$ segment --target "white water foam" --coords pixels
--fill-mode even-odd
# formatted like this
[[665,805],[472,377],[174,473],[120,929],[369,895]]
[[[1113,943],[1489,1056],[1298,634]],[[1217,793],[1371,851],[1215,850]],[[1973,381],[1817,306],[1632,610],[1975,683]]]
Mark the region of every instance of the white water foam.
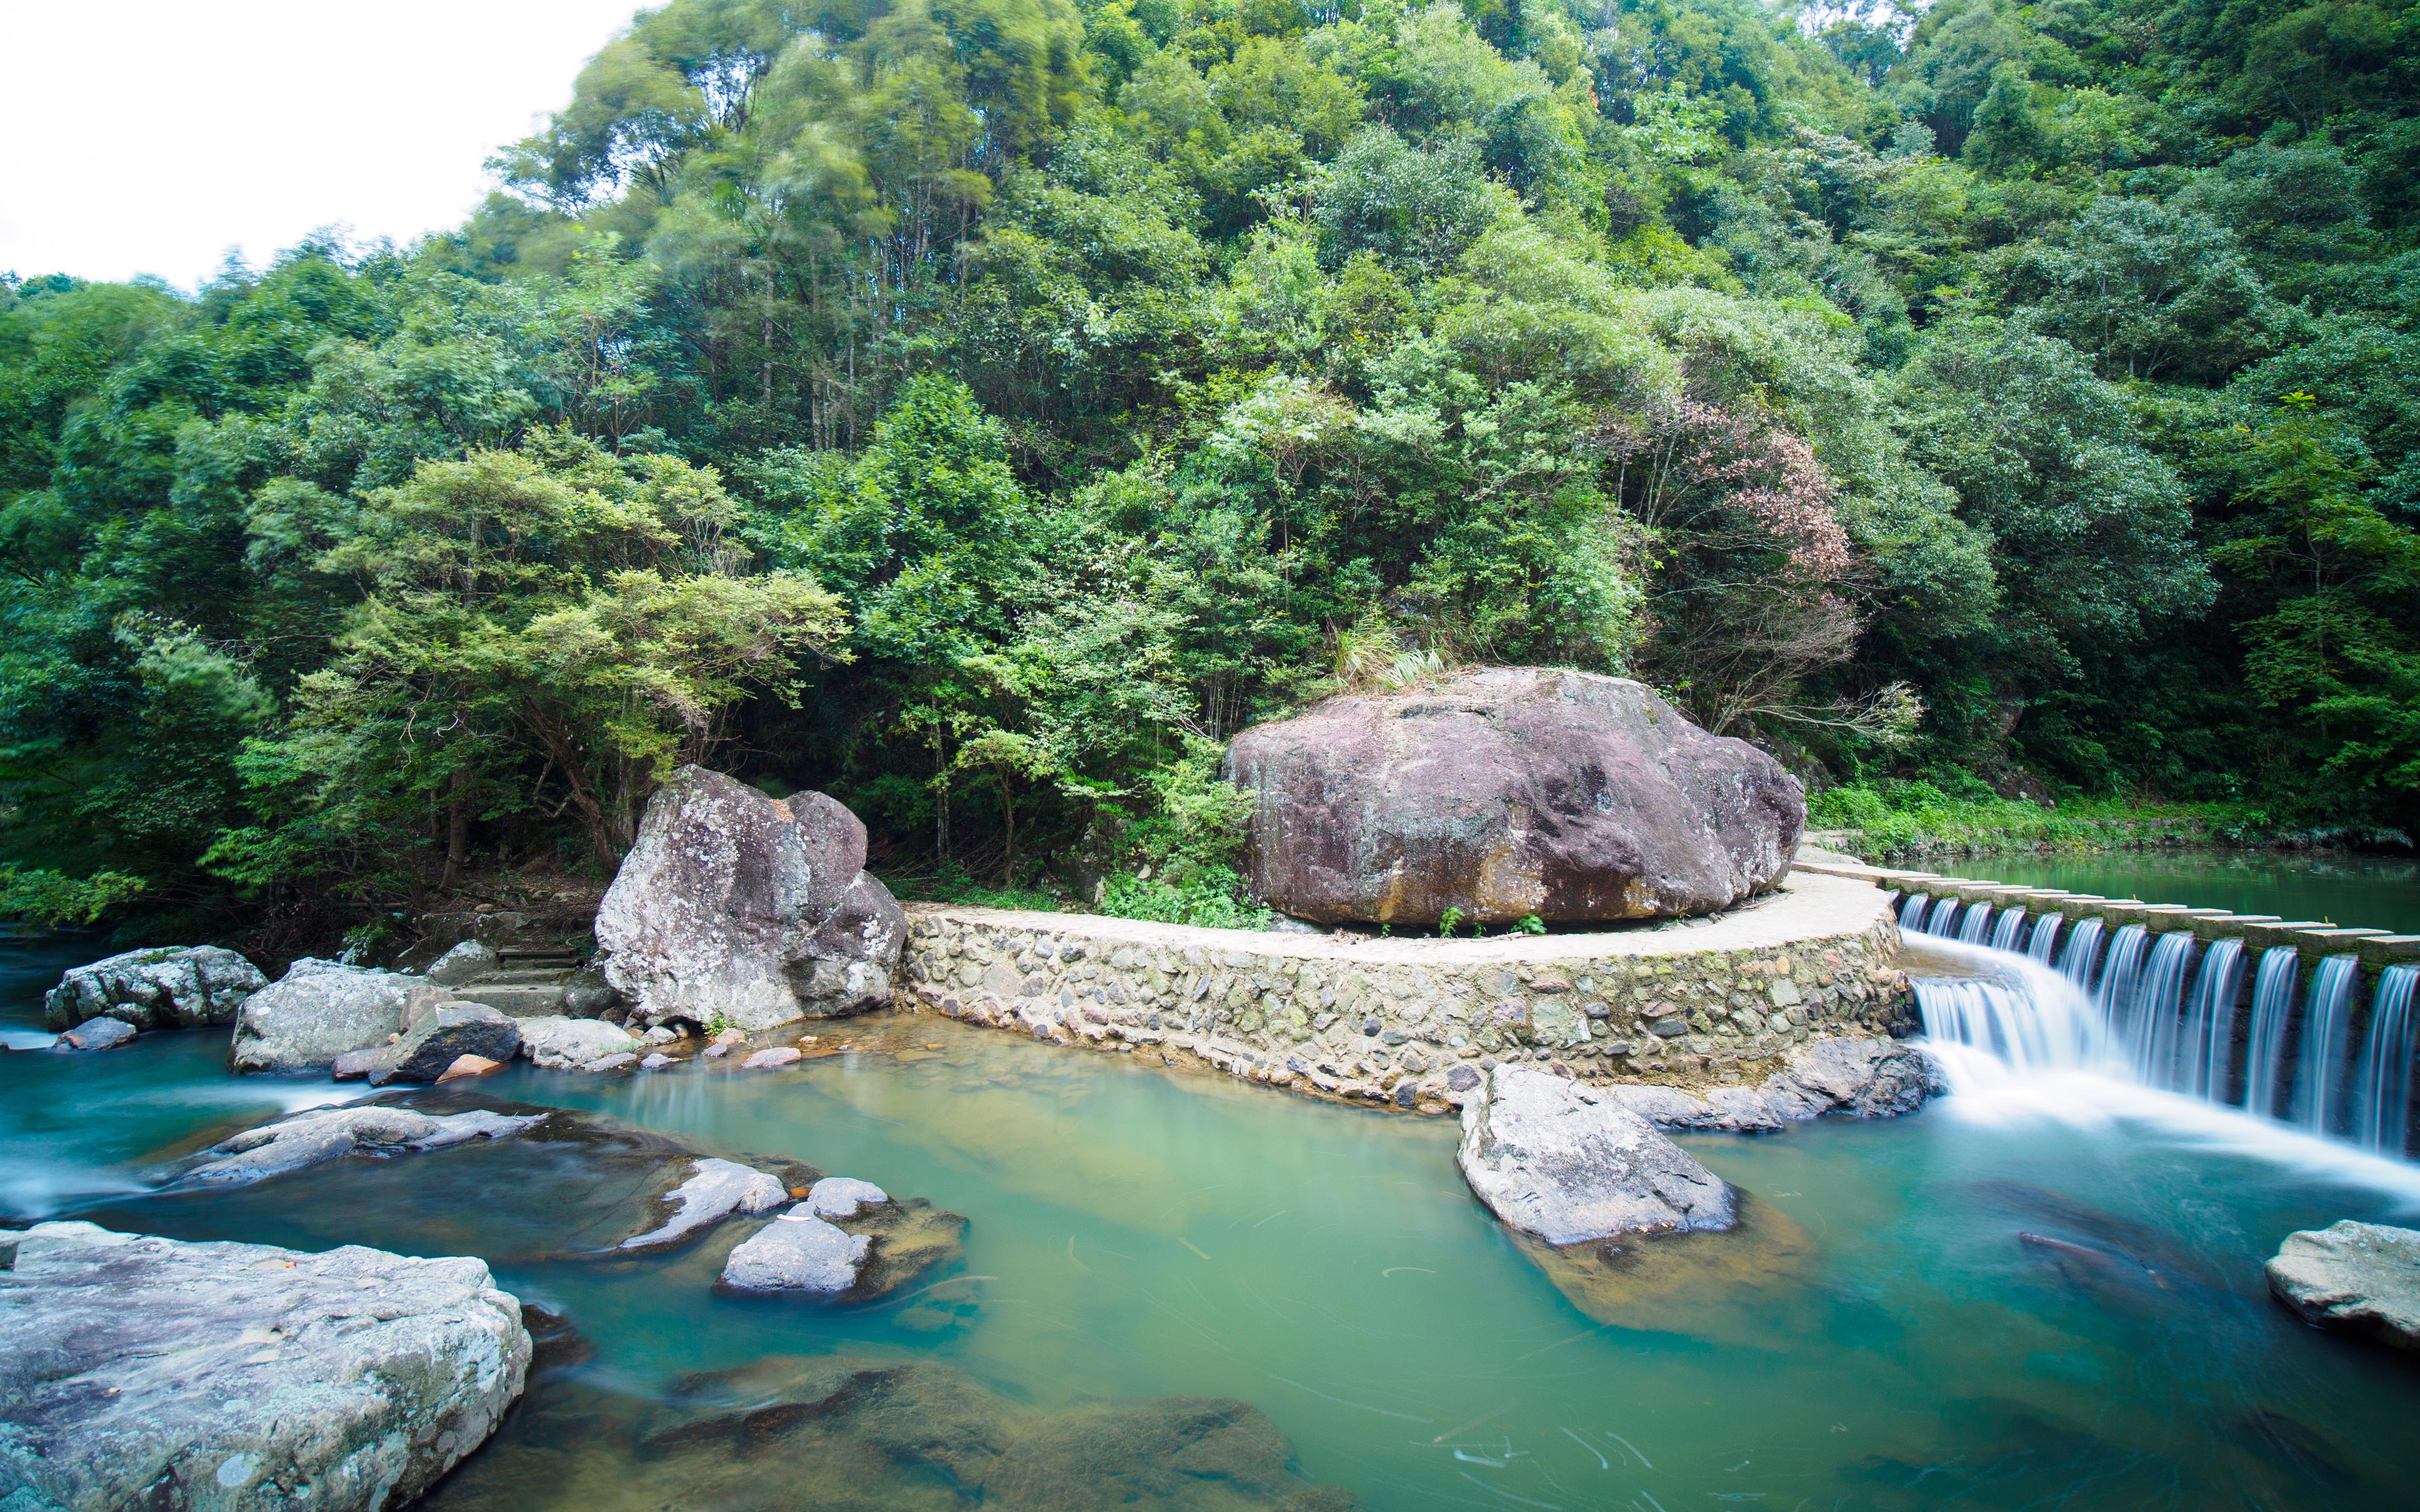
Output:
[[2039,1119],[2084,1129],[2120,1126],[2198,1151],[2246,1157],[2311,1177],[2371,1190],[2420,1211],[2420,1166],[2364,1150],[2269,1119],[2142,1084],[2090,997],[2071,980],[2025,956],[1934,936],[1925,939],[1926,949],[1952,955],[1975,972],[1971,978],[1918,980],[1917,988],[1927,1033],[1922,1046],[1940,1067],[1952,1094],[1938,1105],[1943,1116],[2001,1126]]

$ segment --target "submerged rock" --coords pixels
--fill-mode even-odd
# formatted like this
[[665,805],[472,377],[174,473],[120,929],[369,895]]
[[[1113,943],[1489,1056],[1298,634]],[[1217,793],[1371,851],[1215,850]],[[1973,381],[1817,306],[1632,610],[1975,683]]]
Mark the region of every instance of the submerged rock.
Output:
[[1804,789],[1774,759],[1744,741],[1709,734],[1640,683],[1583,672],[1501,667],[1466,671],[1403,693],[1330,698],[1293,718],[1244,731],[1229,749],[1233,780],[1255,793],[1250,881],[1254,894],[1283,912],[1324,923],[1360,921],[1433,926],[1450,907],[1472,923],[1502,923],[1533,914],[1549,922],[1597,922],[1714,912],[1776,886],[1788,871],[1805,818]]
[[778,802],[721,774],[688,766],[651,797],[636,843],[619,870],[595,921],[607,978],[645,1024],[724,1018],[753,1031],[799,1018],[850,1013],[889,1001],[906,934],[906,917],[882,885],[864,872],[865,830],[848,809],[820,793],[803,793]]
[[735,1289],[763,1291],[780,1290],[836,1298],[854,1288],[873,1241],[864,1235],[850,1235],[817,1215],[803,1202],[782,1215],[733,1249],[721,1274],[721,1285]]
[[1504,1065],[1487,1073],[1485,1087],[1465,1105],[1458,1163],[1470,1187],[1502,1222],[1555,1245],[1570,1245],[1623,1235],[1728,1229],[1736,1219],[1730,1188],[1656,1130],[1647,1119],[1597,1089],[1520,1065]]
[[708,1157],[694,1161],[693,1174],[660,1198],[674,1211],[655,1228],[624,1240],[618,1247],[626,1251],[668,1247],[683,1242],[736,1211],[751,1215],[768,1213],[789,1200],[789,1192],[779,1178],[729,1160]]
[[520,1053],[541,1069],[572,1070],[610,1055],[635,1052],[639,1041],[618,1026],[596,1019],[547,1016],[520,1020]]
[[1354,1512],[1353,1497],[1300,1477],[1290,1443],[1254,1406],[1233,1398],[1166,1397],[1087,1402],[1054,1412],[1005,1398],[940,1364],[775,1356],[735,1371],[688,1378],[670,1397],[651,1401],[570,1375],[540,1383],[496,1441],[421,1504],[425,1512],[463,1512],[506,1505],[557,1505],[591,1512],[656,1512],[664,1507],[749,1507],[798,1512],[858,1512],[870,1507],[1006,1512]]
[[237,1134],[207,1150],[203,1162],[185,1173],[184,1180],[207,1185],[245,1184],[365,1150],[380,1153],[440,1149],[472,1140],[517,1135],[543,1121],[549,1114],[505,1115],[477,1109],[437,1117],[403,1106],[374,1103],[303,1112]]
[[138,949],[69,970],[44,998],[45,1025],[53,1030],[67,1030],[85,1021],[103,1016],[121,1020],[138,1031],[232,1024],[245,998],[268,984],[264,976],[249,960],[235,951],[216,947]]
[[476,1258],[411,1258],[351,1245],[318,1255],[255,1244],[193,1243],[107,1231],[85,1223],[42,1223],[16,1237],[13,1267],[0,1281],[0,1504],[86,1510],[278,1507],[344,1512],[410,1504],[489,1436],[521,1389],[532,1346],[518,1305]]
[[2364,1336],[2403,1350],[2420,1350],[2420,1231],[2347,1220],[2321,1230],[2291,1232],[2265,1268],[2271,1291],[2312,1325]]
[[405,1007],[415,992],[432,991],[417,978],[305,957],[294,962],[283,978],[248,996],[237,1016],[229,1059],[236,1072],[284,1072],[325,1068],[347,1052],[377,1048],[403,1030]]

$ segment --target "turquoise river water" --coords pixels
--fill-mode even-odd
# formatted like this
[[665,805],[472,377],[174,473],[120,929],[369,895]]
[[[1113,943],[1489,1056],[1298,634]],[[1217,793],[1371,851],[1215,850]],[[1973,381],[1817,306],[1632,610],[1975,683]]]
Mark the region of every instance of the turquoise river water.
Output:
[[[860,1049],[776,1073],[702,1065],[623,1080],[520,1070],[480,1083],[483,1093],[593,1112],[702,1148],[791,1156],[967,1215],[966,1256],[923,1299],[845,1310],[719,1296],[709,1286],[726,1241],[669,1257],[600,1266],[549,1257],[584,1176],[575,1156],[541,1170],[490,1144],[379,1162],[349,1160],[236,1193],[164,1196],[148,1187],[176,1157],[282,1110],[358,1094],[326,1082],[229,1078],[223,1032],[152,1034],[117,1052],[0,1054],[0,1210],[13,1222],[65,1215],[182,1237],[484,1256],[507,1289],[558,1312],[587,1342],[541,1372],[508,1427],[432,1496],[439,1507],[1316,1506],[1597,1509],[2385,1507],[2420,1504],[2420,1369],[2304,1326],[2267,1298],[2259,1268],[2286,1232],[2343,1219],[2420,1219],[2420,1174],[2115,1083],[1946,1098],[1899,1121],[1830,1121],[1773,1137],[1693,1136],[1683,1142],[1746,1195],[1754,1223],[1583,1312],[1496,1225],[1459,1180],[1449,1123],[1344,1108],[924,1018],[856,1026]],[[943,1484],[728,1454],[711,1495],[666,1494],[633,1446],[649,1407],[768,1357],[923,1363],[1023,1413],[1180,1396],[1248,1401],[1284,1437],[1300,1484],[1333,1489],[1280,1504],[1218,1466],[1137,1481],[1108,1431],[1075,1435],[1045,1482],[980,1496]],[[39,1043],[38,992],[86,949],[0,944],[0,1013],[14,1043]],[[2021,1231],[2065,1241],[2102,1260],[2020,1241]]]

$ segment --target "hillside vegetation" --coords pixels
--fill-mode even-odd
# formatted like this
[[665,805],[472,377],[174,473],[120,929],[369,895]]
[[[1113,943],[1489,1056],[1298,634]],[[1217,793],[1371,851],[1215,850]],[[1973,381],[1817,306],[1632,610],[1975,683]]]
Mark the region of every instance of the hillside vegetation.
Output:
[[1233,886],[1235,805],[1212,776],[1230,733],[1336,686],[1405,684],[1461,662],[1549,663],[1635,674],[1824,785],[1965,772],[2002,789],[2260,803],[2273,815],[2410,829],[2420,815],[2420,26],[2394,0],[1944,0],[1922,12],[1774,12],[1745,0],[1552,0],[1310,9],[1295,0],[671,0],[604,47],[545,131],[498,153],[499,192],[460,228],[403,249],[309,244],[194,293],[19,269],[0,300],[0,914],[253,923],[306,941],[505,872],[609,873],[659,776],[684,760],[837,794],[869,821],[886,873],[937,888],[1090,892],[1113,871],[1117,908],[1160,918],[1249,917]]

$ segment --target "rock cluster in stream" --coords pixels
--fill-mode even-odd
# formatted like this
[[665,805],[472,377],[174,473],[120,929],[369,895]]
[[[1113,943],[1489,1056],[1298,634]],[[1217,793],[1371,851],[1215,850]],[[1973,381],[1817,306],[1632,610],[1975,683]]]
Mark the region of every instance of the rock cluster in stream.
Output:
[[644,1024],[727,1022],[755,1031],[798,1019],[856,1012],[889,1002],[906,931],[905,915],[883,885],[864,871],[865,827],[845,806],[818,792],[775,800],[723,775],[693,766],[681,769],[650,798],[637,840],[600,905],[595,927],[607,978]]
[[187,1243],[54,1221],[0,1240],[13,1253],[0,1283],[0,1504],[10,1508],[150,1509],[273,1507],[298,1512],[349,1512],[410,1504],[487,1440],[521,1390],[532,1347],[516,1299],[497,1288],[487,1265],[474,1258],[414,1258],[350,1245],[319,1255],[240,1242]]
[[2280,1301],[2313,1325],[2366,1337],[2402,1350],[2420,1350],[2420,1230],[2345,1220],[2323,1229],[2290,1233],[2265,1268],[2269,1287]]

